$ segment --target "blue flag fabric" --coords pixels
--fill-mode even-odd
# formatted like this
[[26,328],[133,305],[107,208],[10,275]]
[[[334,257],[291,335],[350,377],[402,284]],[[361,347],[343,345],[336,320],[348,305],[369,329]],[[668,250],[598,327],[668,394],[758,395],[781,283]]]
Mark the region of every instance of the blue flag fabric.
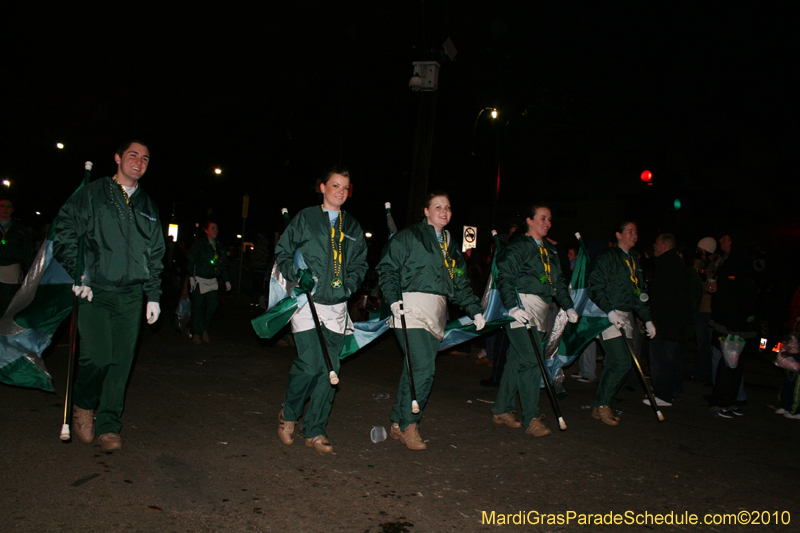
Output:
[[[53,256],[53,242],[56,224],[54,220],[49,232],[24,280],[5,313],[0,320],[0,382],[16,386],[31,387],[54,392],[51,378],[42,359],[42,353],[50,345],[53,335],[61,323],[71,312],[74,295],[71,289],[74,281],[59,262]],[[87,161],[84,179],[73,195],[89,181],[91,164]]]

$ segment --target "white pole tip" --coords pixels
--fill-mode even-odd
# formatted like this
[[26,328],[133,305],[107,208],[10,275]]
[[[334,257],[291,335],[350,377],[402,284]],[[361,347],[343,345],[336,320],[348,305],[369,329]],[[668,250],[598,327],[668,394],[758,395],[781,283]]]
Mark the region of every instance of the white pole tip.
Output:
[[388,209],[392,208],[391,207],[391,203],[390,202],[386,202],[385,204],[385,208]]
[[497,231],[496,230],[492,230],[491,233],[492,236],[496,236],[497,235]]
[[567,428],[567,426],[565,422],[561,416],[559,419],[559,426],[561,431],[565,431]]
[[63,424],[62,427],[60,437],[61,440],[64,441],[70,440],[71,437],[69,424]]
[[420,409],[417,401],[415,400],[413,401],[412,402],[412,413],[414,414],[418,414],[420,411]]
[[87,170],[91,170],[93,166],[93,163],[90,161],[86,161],[85,164],[85,169]]
[[664,415],[659,411],[657,412],[658,420],[661,422],[663,422],[665,419]]
[[331,371],[329,375],[331,385],[336,385],[339,383],[339,379],[335,372],[333,371]]
[[576,232],[575,234],[576,238],[580,240],[581,239],[581,235],[580,232]]
[[288,213],[288,209],[286,208],[282,208],[281,210],[281,214],[286,214]]

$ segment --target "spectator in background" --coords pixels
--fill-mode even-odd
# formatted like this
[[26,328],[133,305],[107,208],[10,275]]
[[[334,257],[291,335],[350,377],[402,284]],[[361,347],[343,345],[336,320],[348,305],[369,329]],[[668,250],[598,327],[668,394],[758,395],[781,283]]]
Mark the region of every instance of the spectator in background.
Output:
[[[698,381],[709,381],[711,376],[711,331],[708,326],[711,314],[711,294],[701,286],[700,291],[699,311],[696,316],[695,322],[696,352],[694,368],[692,378]],[[695,255],[694,268],[697,279],[704,285],[707,281],[716,281],[716,270],[721,257],[716,253],[717,243],[713,237],[705,237],[698,242]]]
[[223,278],[227,292],[231,290],[230,276],[228,269],[228,259],[224,246],[217,241],[218,227],[214,221],[206,221],[202,227],[204,234],[192,245],[187,254],[187,265],[191,290],[192,308],[192,344],[210,343],[209,329],[211,321],[219,305],[218,278]]
[[[690,271],[676,251],[677,242],[674,235],[664,233],[658,236],[654,245],[653,276],[649,293],[650,297],[649,303],[654,322],[660,334],[650,341],[650,370],[655,399],[658,406],[671,406],[673,401],[682,392],[682,384],[685,371],[686,341],[687,328],[692,322],[690,286]],[[650,400],[645,398],[644,403],[650,406]]]
[[30,267],[34,257],[33,243],[28,231],[21,226],[19,222],[11,219],[14,209],[12,200],[6,196],[0,196],[0,236],[2,240],[0,247],[0,317],[4,314],[21,284],[25,274]]

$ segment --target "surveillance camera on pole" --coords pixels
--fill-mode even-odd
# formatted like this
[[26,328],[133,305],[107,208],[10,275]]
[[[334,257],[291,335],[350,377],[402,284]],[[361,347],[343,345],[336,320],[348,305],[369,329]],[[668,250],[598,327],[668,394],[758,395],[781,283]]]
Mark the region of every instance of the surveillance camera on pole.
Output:
[[438,87],[438,76],[440,65],[437,61],[416,61],[412,62],[413,68],[413,74],[409,81],[409,88],[413,91],[436,91]]

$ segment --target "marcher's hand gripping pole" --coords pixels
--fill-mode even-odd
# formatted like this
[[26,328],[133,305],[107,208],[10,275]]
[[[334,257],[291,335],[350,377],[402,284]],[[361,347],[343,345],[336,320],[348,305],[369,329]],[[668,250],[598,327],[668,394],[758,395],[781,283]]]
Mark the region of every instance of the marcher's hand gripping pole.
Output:
[[650,404],[656,415],[659,422],[663,422],[666,419],[658,408],[650,385],[646,380],[638,359],[626,335],[623,327],[620,327],[619,330],[630,353],[632,358],[641,382],[650,402]]
[[531,322],[527,322],[526,327],[536,356],[540,367],[547,394],[555,415],[558,421],[560,430],[563,431],[567,429],[567,426],[561,414],[554,390],[551,383],[540,348],[533,332]]
[[[73,306],[71,314],[70,333],[70,345],[66,385],[65,399],[63,419],[60,438],[63,442],[71,440],[70,417],[72,409],[72,393],[76,353],[76,349],[78,328],[78,314],[80,298],[77,294],[73,294]],[[92,161],[85,161],[84,185],[88,183],[93,165]],[[81,258],[83,253],[82,248],[79,243],[77,256],[79,259],[77,266],[82,264]],[[81,274],[76,268],[75,284],[79,286]]]
[[308,298],[308,302],[312,315],[325,362],[329,373],[329,377],[331,385],[336,385],[339,383],[339,379],[333,368],[332,361],[329,353],[315,305],[310,290],[306,292]]

